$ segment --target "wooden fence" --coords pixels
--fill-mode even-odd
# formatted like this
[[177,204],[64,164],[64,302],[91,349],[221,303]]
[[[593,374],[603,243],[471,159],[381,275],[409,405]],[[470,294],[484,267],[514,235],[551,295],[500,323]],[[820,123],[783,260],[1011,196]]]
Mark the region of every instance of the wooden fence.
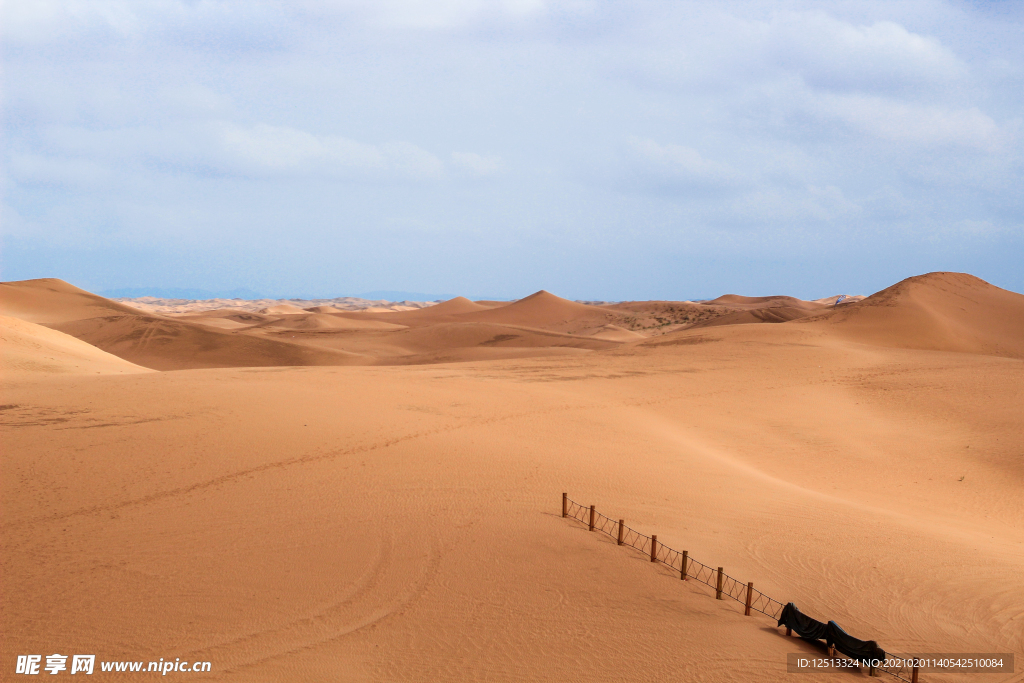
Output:
[[[687,550],[677,551],[658,541],[657,535],[647,536],[626,525],[623,519],[612,519],[597,511],[594,505],[584,506],[568,498],[567,493],[562,493],[562,517],[575,519],[587,525],[590,531],[599,531],[615,539],[618,545],[634,548],[649,557],[651,562],[664,564],[674,569],[682,580],[695,580],[714,589],[717,600],[728,598],[744,605],[744,614],[749,617],[754,612],[765,615],[777,623],[785,604],[768,596],[755,588],[752,582],[744,583],[725,573],[722,567],[713,567],[702,563],[691,557]],[[869,673],[876,676],[880,671],[907,683],[919,683],[918,666],[907,665],[870,667]],[[892,659],[906,661],[913,660],[892,654]]]

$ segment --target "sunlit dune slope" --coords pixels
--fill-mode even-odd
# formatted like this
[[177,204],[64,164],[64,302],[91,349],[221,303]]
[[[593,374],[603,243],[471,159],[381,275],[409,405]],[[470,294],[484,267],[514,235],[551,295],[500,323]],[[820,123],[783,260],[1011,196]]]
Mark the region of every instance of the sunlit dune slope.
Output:
[[53,325],[53,327],[136,364],[159,370],[175,370],[199,368],[310,365],[344,365],[365,362],[360,356],[340,350],[311,348],[276,340],[218,330],[180,320],[142,315],[124,315],[102,318],[92,318]]
[[139,310],[88,292],[56,278],[30,280],[0,283],[0,315],[5,315],[36,323],[54,323],[119,314],[141,314]]
[[865,343],[904,348],[951,351],[1024,358],[1024,295],[1001,289],[969,274],[937,272],[906,279],[861,301],[839,307],[799,323],[853,340]]
[[22,379],[51,374],[69,375],[124,374],[150,372],[150,370],[128,362],[67,334],[16,318],[0,316],[0,375],[5,380]]

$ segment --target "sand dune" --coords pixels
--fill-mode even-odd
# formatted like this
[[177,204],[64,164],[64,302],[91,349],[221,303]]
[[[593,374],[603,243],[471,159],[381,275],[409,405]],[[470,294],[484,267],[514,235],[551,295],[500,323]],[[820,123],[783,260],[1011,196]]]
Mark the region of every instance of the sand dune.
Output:
[[86,291],[55,278],[40,279],[0,283],[0,314],[36,323],[60,323],[75,320],[120,314],[137,314],[141,312],[129,306],[112,301]]
[[355,354],[329,349],[314,349],[281,341],[222,331],[179,320],[141,315],[124,315],[104,318],[94,318],[59,324],[53,327],[115,355],[145,367],[162,370],[226,367],[253,367],[307,365],[346,365],[366,361]]
[[251,327],[252,323],[241,322],[227,317],[207,316],[198,315],[188,317],[188,322],[219,329],[226,330],[239,330]]
[[623,342],[640,340],[645,338],[645,336],[636,332],[611,324],[603,326],[589,336],[606,340]]
[[151,372],[146,368],[135,365],[64,333],[33,323],[16,318],[0,316],[0,372],[5,381],[20,380],[50,374],[70,375],[123,374]]
[[762,309],[772,307],[780,307],[813,310],[821,310],[825,305],[816,301],[807,301],[789,296],[775,296],[751,297],[729,294],[703,303],[707,305],[717,305],[737,309]]
[[374,320],[365,320],[355,319],[334,314],[322,313],[313,313],[300,316],[296,315],[290,315],[263,323],[264,327],[274,327],[299,330],[328,329],[390,329],[394,330],[403,329],[403,325]]
[[[1022,658],[1020,578],[1024,569],[1023,361],[984,354],[1015,336],[1019,296],[958,276],[939,275],[903,283],[869,305],[855,304],[819,317],[780,324],[735,324],[676,332],[601,350],[563,349],[561,356],[397,367],[237,368],[51,379],[4,388],[1,495],[3,544],[0,655],[8,664],[20,653],[89,652],[104,660],[178,659],[213,663],[209,680],[286,683],[297,681],[697,681],[723,683],[868,680],[865,670],[789,675],[786,654],[820,652],[678,575],[559,515],[561,491],[779,598],[896,652],[1012,652]],[[517,339],[485,340],[482,333],[512,334],[508,324],[467,322],[361,332],[311,330],[308,337],[353,338],[383,345],[403,337],[423,350],[461,344],[482,359]],[[949,346],[958,328],[969,330],[982,355]],[[921,683],[960,683],[962,674],[924,674]],[[908,348],[933,334],[950,352]],[[970,681],[1008,683],[1014,677],[971,675]],[[562,313],[531,322],[560,325],[573,318]],[[171,672],[168,682],[202,679]],[[557,342],[576,336],[547,331]]]
[[831,306],[836,304],[841,296],[844,300],[838,305],[847,305],[865,299],[866,297],[862,295],[834,295],[829,297],[814,300],[815,303],[819,303]]
[[599,307],[582,304],[567,300],[542,290],[505,306],[473,312],[466,317],[482,322],[494,322],[503,324],[524,325],[549,329],[581,321],[616,320],[620,317],[615,313]]
[[428,309],[424,309],[424,313],[445,314],[458,314],[469,313],[484,310],[488,310],[497,306],[489,306],[477,303],[460,296],[437,304]]
[[462,321],[465,314],[488,310],[489,307],[471,301],[463,297],[457,297],[428,307],[416,310],[400,311],[367,308],[362,311],[342,314],[346,317],[356,320],[376,320],[411,327]]
[[606,349],[616,345],[602,340],[547,331],[536,328],[525,328],[501,324],[468,322],[464,323],[445,323],[424,327],[411,328],[393,336],[391,342],[418,353],[473,347],[505,347],[526,348],[549,347],[567,347],[585,349]]
[[335,349],[357,354],[374,364],[405,364],[472,361],[568,354],[618,347],[618,341],[505,325],[463,322],[402,327],[373,320],[352,321],[358,325],[382,325],[381,329],[348,330],[344,329],[295,329],[264,325],[258,331],[277,340],[288,334],[289,341],[317,348]]
[[[36,305],[30,315],[56,321],[51,326],[134,363],[161,370],[219,367],[245,367],[395,363],[431,363],[557,355],[609,348],[630,335],[620,332],[602,337],[568,336],[567,331],[587,333],[600,329],[605,319],[617,317],[594,307],[570,302],[543,292],[508,306],[484,306],[461,297],[422,309],[321,313],[311,313],[285,303],[253,312],[235,307],[204,310],[181,316],[150,316],[96,296],[57,281],[32,281],[25,283],[8,283],[20,299],[4,295],[9,308],[23,299]],[[536,323],[534,328],[473,320],[480,315]],[[407,332],[409,328],[423,328],[418,332]],[[118,314],[92,317],[103,312]]]
[[696,328],[740,324],[773,323],[787,322],[814,315],[820,312],[820,308],[811,309],[794,306],[773,305],[768,307],[737,311],[718,316],[706,321],[697,322],[691,326]]
[[297,314],[306,313],[303,308],[290,304],[280,304],[268,307],[261,309],[257,312],[264,315],[276,315]]
[[[441,303],[426,309],[396,313],[379,313],[373,316],[375,319],[415,326],[422,326],[440,323],[475,322],[517,325],[557,331],[567,331],[599,321],[618,320],[621,316],[615,312],[566,300],[542,290],[534,294],[514,302],[496,306],[488,306],[460,297]],[[345,314],[351,317],[368,315],[368,312]]]
[[517,326],[531,327],[558,332],[588,335],[609,324],[616,324],[624,321],[624,316],[620,313],[607,308],[583,304],[567,300],[542,290],[534,294],[504,306],[464,314],[459,318],[466,321],[493,323]]
[[214,309],[197,313],[185,315],[177,316],[177,319],[189,321],[196,321],[201,319],[218,318],[226,319],[249,325],[254,325],[275,320],[280,316],[266,315],[255,312],[250,312],[237,309]]
[[932,273],[907,279],[860,301],[808,319],[804,323],[856,341],[894,347],[975,353],[1024,359],[1024,296],[994,286],[974,276],[960,273]]

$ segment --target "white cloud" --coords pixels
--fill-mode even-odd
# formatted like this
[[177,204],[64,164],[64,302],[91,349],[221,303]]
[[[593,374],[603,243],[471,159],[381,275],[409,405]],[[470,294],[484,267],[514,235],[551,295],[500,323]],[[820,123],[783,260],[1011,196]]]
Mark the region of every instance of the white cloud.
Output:
[[103,187],[109,182],[113,174],[110,168],[104,164],[88,158],[76,157],[57,157],[31,153],[23,154],[16,153],[10,156],[8,164],[8,173],[14,181],[27,185],[39,185],[51,187],[69,187],[79,189],[89,189]]
[[[102,235],[139,235],[140,244],[160,220],[165,234],[253,235],[252,245],[275,237],[283,224],[304,226],[297,232],[342,244],[358,230],[389,235],[386,249],[401,250],[411,235],[432,235],[439,254],[495,253],[495,235],[536,253],[536,240],[583,234],[596,254],[626,233],[659,229],[658,249],[686,249],[671,236],[706,230],[764,238],[760,245],[787,253],[787,242],[833,229],[878,236],[894,223],[926,233],[941,221],[1019,230],[1021,219],[1023,47],[1010,22],[946,0],[918,0],[913,3],[739,0],[720,3],[656,0],[633,3],[598,3],[581,0],[6,0],[0,13],[5,54],[4,132],[8,203],[25,218],[23,233]],[[456,231],[480,231],[489,225],[488,239],[445,242]],[[750,240],[740,239],[729,253],[741,253]]]
[[798,188],[786,188],[777,186],[763,185],[739,197],[728,205],[721,207],[718,219],[728,225],[737,224],[756,228],[762,231],[766,228],[770,230],[781,224],[789,224],[788,229],[798,234],[808,226],[835,222],[861,212],[861,208],[846,197],[841,189],[835,186],[823,186],[809,185]]
[[821,12],[783,14],[771,23],[765,37],[765,51],[775,63],[784,68],[801,74],[811,86],[832,90],[853,90],[870,91],[899,89],[915,86],[941,85],[967,75],[966,65],[936,38],[915,33],[892,21],[883,21],[862,25],[840,20]]
[[218,136],[222,153],[213,160],[225,169],[245,175],[320,175],[358,179],[378,179],[382,177],[394,177],[419,180],[442,178],[444,171],[443,163],[432,154],[409,142],[396,141],[377,145],[360,142],[336,135],[319,136],[293,128],[263,124],[247,127],[226,123],[218,125]]
[[493,175],[501,171],[504,165],[501,157],[493,155],[489,156],[485,156],[469,152],[454,152],[451,154],[452,162],[457,168],[470,172],[468,173],[478,176],[486,176]]
[[862,95],[829,95],[819,101],[822,112],[868,134],[888,141],[925,146],[945,146],[950,145],[996,151],[1009,137],[991,117],[975,107],[958,108],[936,105],[924,105],[881,97]]
[[[193,174],[211,173],[242,178],[316,178],[362,182],[435,181],[446,177],[445,164],[433,154],[408,141],[394,141],[372,144],[333,134],[319,135],[291,127],[260,124],[246,126],[226,121],[177,124],[163,128],[140,127],[95,131],[79,127],[57,126],[45,130],[40,137],[46,147],[35,152],[13,152],[10,163],[12,177],[16,182],[84,187],[101,185],[116,176],[115,167],[135,174],[145,169],[153,170],[166,169]],[[478,174],[493,172],[501,160],[467,153],[452,156],[464,167],[468,165]]]
[[441,29],[462,28],[481,20],[495,17],[515,20],[543,14],[548,4],[545,0],[338,0],[331,5],[336,10],[359,13],[378,25],[389,27],[424,29]]
[[[29,2],[8,1],[0,3],[0,35],[9,40],[28,43],[49,41],[95,31],[106,31],[124,35],[137,31],[142,24],[138,11],[146,6],[124,0],[33,0]],[[176,3],[156,2],[148,4],[150,9]]]
[[690,147],[674,144],[661,144],[652,140],[633,136],[627,140],[632,172],[647,182],[661,189],[687,191],[732,190],[742,185],[745,180],[728,164],[704,158],[697,150]]

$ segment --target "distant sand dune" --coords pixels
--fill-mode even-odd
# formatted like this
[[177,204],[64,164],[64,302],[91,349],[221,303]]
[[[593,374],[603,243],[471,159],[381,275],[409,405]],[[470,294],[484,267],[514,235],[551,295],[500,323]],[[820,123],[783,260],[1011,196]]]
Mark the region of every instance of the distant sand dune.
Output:
[[428,307],[416,310],[400,311],[395,311],[380,309],[368,309],[358,312],[343,313],[344,316],[356,320],[366,320],[370,319],[397,324],[409,327],[425,326],[435,324],[461,321],[466,314],[489,310],[489,307],[471,301],[463,297],[457,297]]
[[1024,295],[1001,289],[969,274],[941,272],[908,278],[859,302],[839,307],[812,318],[805,319],[802,323],[854,340],[866,343],[905,348],[963,352],[1019,358],[1024,358]]
[[375,320],[361,320],[328,313],[312,313],[303,315],[291,315],[264,323],[264,326],[288,329],[304,330],[321,329],[348,329],[353,330],[376,329],[389,329],[394,330],[403,329],[404,326]]
[[606,340],[623,342],[641,340],[645,338],[645,336],[636,332],[612,324],[601,326],[597,331],[590,335],[591,337]]
[[734,308],[750,309],[755,308],[761,309],[771,307],[781,307],[814,310],[819,310],[824,306],[818,302],[801,300],[790,296],[777,296],[751,297],[729,294],[703,303],[709,305],[719,305]]
[[289,304],[279,304],[277,305],[261,309],[257,312],[264,315],[300,314],[305,313],[305,310],[297,306]]
[[535,327],[563,331],[575,331],[580,328],[590,325],[602,326],[620,320],[622,315],[600,307],[572,302],[542,290],[534,294],[504,306],[475,312],[465,315],[466,320]]
[[813,315],[821,311],[821,308],[808,309],[804,307],[780,305],[739,311],[725,314],[707,321],[696,323],[692,326],[697,328],[739,324],[770,323],[781,323],[799,319]]
[[179,320],[141,315],[124,315],[104,318],[93,318],[58,324],[53,327],[139,365],[160,370],[227,367],[254,367],[308,365],[346,365],[365,362],[360,356],[343,351],[311,348],[281,341],[222,331]]
[[750,297],[730,294],[705,302],[627,302],[611,305],[589,305],[563,299],[543,290],[515,302],[475,302],[459,297],[424,308],[396,311],[399,307],[345,311],[326,305],[304,309],[284,303],[253,311],[234,307],[202,310],[185,316],[152,316],[53,279],[0,283],[0,310],[52,326],[133,363],[159,369],[285,365],[331,365],[465,361],[529,355],[564,354],[566,350],[597,351],[652,336],[677,335],[680,331],[770,323],[808,324],[824,332],[867,343],[925,349],[952,350],[1018,357],[1024,355],[1021,295],[998,289],[966,274],[936,273],[909,279],[868,298],[853,297],[834,307],[837,296],[810,302],[787,296]]

